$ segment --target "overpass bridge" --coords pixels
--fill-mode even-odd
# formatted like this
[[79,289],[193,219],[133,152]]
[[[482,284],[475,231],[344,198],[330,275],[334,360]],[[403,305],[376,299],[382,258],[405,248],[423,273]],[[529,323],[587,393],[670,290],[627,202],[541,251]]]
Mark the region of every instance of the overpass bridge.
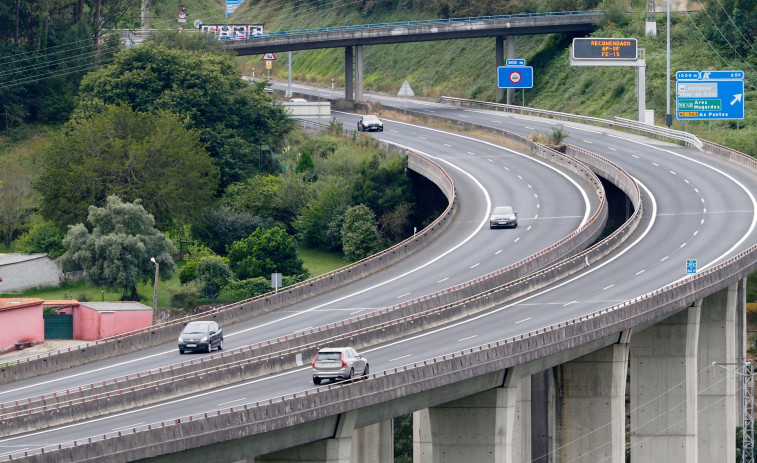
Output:
[[[566,33],[579,35],[588,34],[596,29],[596,21],[604,12],[596,10],[522,14],[400,22],[354,26],[346,26],[267,33],[263,36],[252,36],[245,40],[228,40],[225,47],[242,55],[329,48],[344,48],[345,64],[345,99],[363,101],[363,47],[367,46],[414,42],[494,37],[496,41],[495,66],[504,66],[504,40],[507,40],[507,59],[514,58],[514,36],[556,33]],[[498,89],[497,101],[504,97],[503,89]],[[508,94],[508,102],[512,104],[513,93],[511,88]]]
[[[571,153],[624,189],[638,213],[628,218],[626,246],[607,255],[599,248],[515,283],[471,290],[472,298],[449,304],[415,301],[420,307],[443,307],[446,313],[421,311],[394,324],[371,323],[372,330],[351,329],[342,334],[358,345],[381,345],[368,354],[374,363],[390,366],[361,381],[318,388],[306,388],[307,371],[298,371],[297,353],[307,360],[313,350],[284,352],[257,360],[258,377],[243,386],[236,403],[194,414],[184,401],[162,416],[145,411],[142,418],[122,417],[117,432],[84,432],[78,444],[56,437],[63,447],[47,446],[42,456],[33,436],[20,437],[13,445],[37,449],[23,461],[42,461],[46,459],[127,461],[147,457],[193,461],[390,461],[385,452],[391,441],[391,418],[413,411],[416,425],[414,436],[417,461],[624,461],[625,444],[630,444],[633,461],[733,461],[740,378],[711,363],[744,363],[744,280],[757,267],[754,230],[754,160],[724,148],[704,143],[705,153],[608,129],[622,122],[608,121],[601,127],[574,126],[572,121],[601,123],[576,116],[552,114],[571,130],[575,141],[610,155],[643,180],[636,197],[632,180],[624,179],[622,170],[575,147]],[[548,122],[478,109],[419,103],[409,110],[477,123],[481,126],[549,127]],[[682,260],[698,255],[705,269],[695,276],[683,278]],[[190,386],[228,383],[229,373],[205,373]],[[629,376],[631,441],[625,438],[625,380]],[[438,319],[460,320],[451,326],[433,324]],[[88,416],[103,404],[101,400],[82,413]],[[408,353],[419,354],[398,363],[391,361]],[[453,311],[466,312],[466,317],[446,317]],[[100,418],[90,424],[97,429],[105,426]],[[407,341],[386,342],[404,334]],[[49,409],[46,419],[61,413]],[[156,394],[157,386],[140,397]],[[727,213],[727,222],[715,219]]]

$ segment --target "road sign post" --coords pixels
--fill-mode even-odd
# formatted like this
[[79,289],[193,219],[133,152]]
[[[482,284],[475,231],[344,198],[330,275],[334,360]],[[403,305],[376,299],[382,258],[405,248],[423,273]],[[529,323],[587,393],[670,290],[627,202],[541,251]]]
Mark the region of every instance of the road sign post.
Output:
[[744,71],[678,71],[676,75],[676,115],[678,120],[703,120],[744,119]]

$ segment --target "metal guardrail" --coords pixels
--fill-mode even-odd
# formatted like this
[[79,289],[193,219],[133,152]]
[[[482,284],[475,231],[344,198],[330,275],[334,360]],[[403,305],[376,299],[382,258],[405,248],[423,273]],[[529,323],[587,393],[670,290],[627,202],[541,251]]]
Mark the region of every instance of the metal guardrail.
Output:
[[[575,10],[577,11],[533,13],[471,17],[425,20],[408,21],[383,23],[343,26],[272,32],[266,32],[262,34],[246,36],[246,39],[252,39],[289,36],[318,33],[339,32],[359,30],[415,26],[447,24],[469,22],[494,21],[531,18],[577,16],[598,16],[604,13],[602,10]],[[220,40],[228,41],[239,40],[239,38],[231,37]]]
[[686,132],[655,126],[632,120],[616,117],[611,120],[600,118],[559,112],[506,104],[465,99],[461,98],[442,96],[436,102],[462,106],[477,107],[489,110],[502,111],[527,115],[533,115],[555,119],[598,125],[602,125],[613,128],[635,131],[659,138],[671,139],[682,142],[687,146],[700,150],[704,149],[704,142],[694,135]]

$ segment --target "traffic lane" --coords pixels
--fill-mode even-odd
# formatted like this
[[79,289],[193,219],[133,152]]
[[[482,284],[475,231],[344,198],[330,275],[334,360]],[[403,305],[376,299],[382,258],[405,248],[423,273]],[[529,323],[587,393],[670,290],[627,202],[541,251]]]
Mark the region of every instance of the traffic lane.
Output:
[[[409,298],[411,294],[418,296],[448,287],[455,282],[464,282],[486,273],[472,263],[462,276],[456,276],[449,270],[458,267],[449,262],[441,261],[440,267],[447,276],[436,277],[441,271],[431,272],[432,280],[420,282],[408,278],[399,281],[397,290],[380,291],[383,300],[367,289],[375,286],[370,279],[355,283],[350,301],[334,301],[334,295],[325,295],[291,307],[283,312],[288,319],[282,320],[279,313],[267,314],[231,327],[225,327],[225,344],[227,350],[333,322],[374,309],[393,305]],[[5,402],[43,394],[107,380],[117,376],[155,369],[168,364],[192,359],[199,360],[200,355],[177,357],[175,342],[144,351],[120,356],[115,364],[108,360],[50,375],[6,385],[0,393],[0,401]],[[466,207],[461,209],[455,222],[444,236],[457,240],[488,215],[488,208],[477,210],[471,206],[484,201],[475,199],[482,193],[454,168],[448,168],[456,182],[461,198],[474,198]],[[513,256],[511,252],[503,253],[499,249],[481,253],[480,261],[493,264],[486,270],[492,270],[509,264],[530,253],[526,251],[521,255]],[[411,271],[414,267],[414,258],[403,262],[384,273],[390,279]],[[426,254],[429,259],[438,252],[439,246],[430,245],[419,253],[419,258]],[[478,245],[473,245],[473,250],[463,250],[465,255],[481,252]],[[561,193],[561,198],[570,197],[569,192]],[[490,255],[496,255],[501,254],[498,259],[486,258]],[[408,288],[406,283],[411,281],[414,288]],[[478,164],[474,162],[468,168],[474,168]],[[488,174],[489,170],[485,169],[481,173]],[[571,231],[565,228],[565,235]],[[445,238],[438,242],[443,245]],[[446,157],[454,159],[454,154]],[[559,230],[558,226],[549,230]],[[348,293],[351,288],[344,288]],[[467,221],[468,216],[474,220]]]

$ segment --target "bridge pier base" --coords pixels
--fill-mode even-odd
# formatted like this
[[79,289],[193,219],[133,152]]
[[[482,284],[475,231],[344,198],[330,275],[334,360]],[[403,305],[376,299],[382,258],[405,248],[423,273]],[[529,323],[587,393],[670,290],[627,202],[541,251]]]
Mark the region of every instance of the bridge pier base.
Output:
[[630,348],[630,407],[631,423],[630,450],[632,463],[644,463],[654,461],[664,461],[670,463],[697,463],[697,434],[698,424],[697,391],[697,351],[699,335],[701,307],[698,303],[640,331],[634,333]]
[[460,399],[438,406],[414,412],[413,417],[414,463],[436,463],[456,461],[471,463],[488,462],[519,463],[526,460],[529,452],[524,451],[523,429],[531,424],[526,414],[530,414],[528,398],[530,394],[524,394],[525,385],[530,384],[530,377],[523,379],[516,369],[508,370],[503,386]]
[[578,463],[589,463],[599,461],[610,463],[625,463],[625,404],[629,349],[630,332],[624,332],[619,343],[601,349],[572,361],[563,364],[558,367],[558,408],[560,412],[558,418],[558,445],[560,460]]

